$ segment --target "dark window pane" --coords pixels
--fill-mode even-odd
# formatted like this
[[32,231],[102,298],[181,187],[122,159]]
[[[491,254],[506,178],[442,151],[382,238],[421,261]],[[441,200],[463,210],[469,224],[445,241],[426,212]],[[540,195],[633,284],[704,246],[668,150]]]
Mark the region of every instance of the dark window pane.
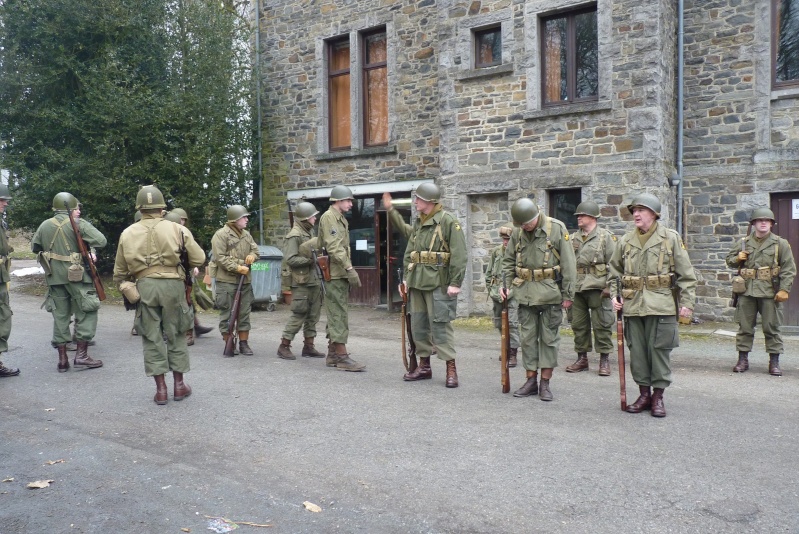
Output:
[[350,249],[352,265],[358,267],[375,266],[375,223],[374,219],[375,211],[375,202],[373,198],[356,199],[353,203],[352,210],[345,215],[348,220],[350,237]]
[[799,80],[799,0],[775,0],[777,4],[777,36],[778,34],[775,80],[781,82]]
[[567,41],[566,36],[567,20],[564,16],[560,18],[547,20],[544,25],[544,43],[543,47],[544,65],[544,103],[567,100]]
[[579,99],[598,95],[598,49],[597,20],[595,12],[579,14],[575,17],[576,27],[576,93],[575,98]]
[[567,189],[563,190],[558,190],[550,191],[550,216],[562,221],[566,226],[568,230],[573,231],[577,229],[577,219],[574,213],[582,198],[582,194],[580,189]]
[[498,65],[502,63],[501,28],[494,28],[494,29],[477,32],[475,33],[476,49],[476,55],[475,66],[479,68],[489,66]]

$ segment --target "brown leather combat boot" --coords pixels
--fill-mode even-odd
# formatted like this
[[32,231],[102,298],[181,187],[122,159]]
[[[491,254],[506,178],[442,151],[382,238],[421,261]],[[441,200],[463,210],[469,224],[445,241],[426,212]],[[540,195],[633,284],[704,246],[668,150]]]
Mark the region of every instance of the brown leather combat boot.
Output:
[[632,404],[627,406],[626,412],[631,413],[639,413],[646,410],[649,410],[651,406],[651,395],[649,386],[639,386],[640,395],[637,400]]
[[57,368],[59,373],[67,372],[70,367],[69,360],[66,345],[57,345],[58,355],[59,360]]
[[240,354],[245,355],[252,355],[254,354],[248,343],[248,337],[249,331],[239,331],[239,350]]
[[738,356],[738,361],[733,368],[733,372],[738,373],[742,373],[748,370],[749,368],[748,356],[748,352],[739,351]]
[[666,413],[664,404],[663,400],[664,388],[654,388],[651,399],[651,416],[661,418],[666,417]]
[[610,376],[611,372],[609,362],[609,354],[605,353],[600,354],[600,359],[598,375],[601,376]]
[[76,368],[98,368],[103,366],[102,360],[96,360],[90,357],[87,352],[88,342],[79,340],[77,343],[77,349],[73,364]]
[[539,391],[538,387],[537,376],[537,372],[528,370],[526,374],[527,380],[524,385],[513,393],[513,397],[525,397],[537,395]]
[[553,396],[549,387],[550,379],[541,378],[540,382],[539,391],[539,396],[540,400],[545,401],[553,401]]
[[508,366],[509,368],[513,368],[517,366],[517,356],[518,348],[510,348],[510,350],[508,356]]
[[333,343],[335,354],[334,353],[335,362],[334,366],[340,370],[355,372],[365,371],[365,364],[359,363],[351,359],[344,343]]
[[191,395],[192,391],[191,387],[183,382],[183,373],[173,371],[174,388],[173,389],[173,399],[176,401],[180,401],[187,397]]
[[214,328],[201,326],[196,315],[195,314],[194,323],[194,334],[198,337],[204,334],[211,332]]
[[165,380],[165,376],[162,374],[160,375],[154,375],[154,379],[156,383],[156,393],[154,397],[154,402],[158,405],[166,405],[168,401],[168,392]]
[[773,376],[782,376],[782,372],[779,365],[779,354],[774,354],[770,354],[769,370],[769,374]]
[[297,359],[293,353],[292,354],[290,347],[291,341],[285,338],[281,338],[281,343],[277,351],[277,356],[282,359],[293,360]]
[[458,383],[458,379],[455,361],[454,359],[452,360],[446,360],[446,380],[445,384],[447,388],[457,388],[459,384]]
[[420,358],[416,369],[408,372],[403,376],[403,380],[408,381],[415,381],[429,379],[433,378],[430,363],[430,357],[426,358]]
[[302,351],[301,356],[305,357],[320,358],[325,357],[325,354],[321,353],[315,349],[314,343],[315,337],[305,337]]
[[572,364],[566,367],[566,371],[570,373],[579,372],[589,369],[589,366],[586,352],[578,352],[578,357],[576,361]]

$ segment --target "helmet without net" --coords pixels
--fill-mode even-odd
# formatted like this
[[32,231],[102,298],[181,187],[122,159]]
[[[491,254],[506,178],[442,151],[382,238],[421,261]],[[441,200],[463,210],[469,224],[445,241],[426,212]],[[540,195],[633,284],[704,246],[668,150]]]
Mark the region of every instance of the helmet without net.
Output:
[[60,192],[53,197],[52,209],[56,211],[61,210],[65,211],[66,209],[72,210],[77,208],[79,204],[77,198],[70,193],[66,192]]
[[171,221],[178,224],[181,224],[181,220],[182,218],[178,212],[177,214],[175,210],[173,210],[169,212],[164,216],[164,219]]
[[304,221],[318,214],[319,212],[312,203],[308,202],[300,202],[297,207],[295,214],[298,220]]
[[535,202],[528,198],[522,198],[515,201],[511,208],[511,214],[514,224],[518,226],[524,225],[529,223],[539,216],[539,209]]
[[641,193],[634,198],[627,207],[632,214],[634,207],[642,207],[647,208],[654,212],[658,220],[661,212],[661,202],[653,195],[649,193]]
[[176,213],[180,218],[184,219],[188,219],[188,215],[186,211],[184,209],[180,208],[175,208],[169,213]]
[[161,209],[166,208],[166,206],[163,195],[159,189],[154,185],[142,186],[137,195],[136,202],[136,209]]
[[227,222],[234,222],[240,219],[245,216],[249,216],[249,213],[245,207],[241,205],[232,205],[227,208]]
[[342,185],[338,185],[332,188],[329,200],[332,202],[349,199],[354,201],[354,197],[350,188],[346,186]]
[[770,219],[774,224],[776,221],[774,214],[772,210],[768,208],[756,208],[752,213],[750,218],[750,222],[753,222],[758,219]]
[[580,215],[587,215],[596,218],[600,217],[600,209],[597,203],[592,201],[584,201],[578,205],[574,214],[575,216]]
[[432,183],[423,183],[417,187],[415,191],[415,195],[422,200],[429,202],[437,203],[440,202],[441,194],[440,188],[436,185]]

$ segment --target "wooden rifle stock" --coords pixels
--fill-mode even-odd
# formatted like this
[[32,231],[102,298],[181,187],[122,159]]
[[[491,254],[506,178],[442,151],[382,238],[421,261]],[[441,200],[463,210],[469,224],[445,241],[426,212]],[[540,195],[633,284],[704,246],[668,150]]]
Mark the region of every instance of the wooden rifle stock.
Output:
[[88,269],[97,294],[100,301],[105,300],[106,296],[103,285],[89,251],[80,233],[78,225],[73,216],[72,211],[65,200],[64,204],[67,211],[71,226],[75,235],[79,251]]
[[403,303],[401,309],[401,323],[402,353],[403,363],[406,371],[411,372],[415,371],[418,365],[416,354],[416,346],[412,335],[410,314],[408,308],[408,295],[405,286],[403,282],[402,269],[398,267],[397,272],[399,283],[399,292],[402,298]]
[[[621,410],[625,412],[627,408],[626,387],[626,369],[624,351],[624,338],[623,309],[617,312],[617,340],[620,392]],[[616,278],[617,300],[620,304],[622,302],[621,291],[621,277]]]
[[[746,239],[751,231],[752,227],[752,222],[750,222],[747,229],[746,235],[742,239],[742,244],[741,249],[743,252],[746,248]],[[737,306],[739,294],[733,292],[731,307],[736,308]],[[745,262],[739,262],[739,264],[737,272],[737,276],[741,276],[742,269]]]
[[321,267],[319,261],[320,256],[317,254],[316,249],[311,249],[312,258],[314,265],[314,269],[316,274],[319,279],[322,293],[323,297],[326,296],[326,281]]
[[510,350],[510,336],[509,313],[509,301],[507,293],[507,289],[503,279],[503,285],[502,289],[505,294],[503,301],[503,308],[501,314],[501,378],[502,394],[510,392],[510,382],[508,361]]
[[237,335],[237,330],[239,315],[239,310],[243,283],[246,276],[245,274],[240,275],[237,288],[231,308],[231,312],[228,324],[228,337],[224,347],[223,356],[229,357],[233,357],[235,353],[235,346]]
[[326,250],[323,246],[322,249],[322,255],[317,257],[317,263],[321,270],[322,274],[322,279],[326,282],[332,281],[331,280],[329,257]]

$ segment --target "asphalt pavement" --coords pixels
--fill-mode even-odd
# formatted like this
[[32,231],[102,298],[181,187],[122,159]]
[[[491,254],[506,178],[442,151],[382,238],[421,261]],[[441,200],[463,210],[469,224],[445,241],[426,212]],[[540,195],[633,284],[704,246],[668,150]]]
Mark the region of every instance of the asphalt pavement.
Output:
[[[0,533],[63,533],[104,532],[156,533],[209,532],[215,517],[267,526],[241,524],[237,532],[477,533],[586,532],[799,532],[798,408],[799,340],[787,339],[782,377],[769,377],[761,339],[746,374],[731,373],[736,357],[733,339],[691,326],[672,355],[675,381],[665,394],[666,419],[620,411],[616,355],[612,355],[612,377],[598,377],[596,354],[587,373],[567,374],[564,368],[574,360],[572,338],[563,336],[559,364],[552,381],[553,403],[501,394],[498,356],[499,336],[491,330],[457,327],[459,389],[444,388],[445,363],[433,360],[433,380],[413,383],[402,382],[399,314],[352,307],[349,350],[368,367],[363,374],[326,368],[323,359],[279,360],[276,352],[289,307],[254,312],[250,343],[256,355],[223,359],[221,338],[216,332],[200,337],[191,350],[192,371],[185,376],[194,393],[179,403],[171,399],[165,407],[153,404],[154,381],[144,375],[140,338],[130,336],[133,315],[117,304],[102,305],[93,357],[104,360],[102,369],[57,373],[57,352],[50,346],[51,316],[40,308],[42,298],[14,291],[12,284],[13,329],[4,364],[21,368],[21,376],[0,380]],[[511,371],[512,391],[525,381],[521,365]],[[627,396],[632,403],[638,391],[627,371]],[[27,489],[28,482],[52,480],[48,488]],[[216,326],[215,314],[202,313],[202,324]],[[299,355],[302,340],[298,336],[292,348]]]

